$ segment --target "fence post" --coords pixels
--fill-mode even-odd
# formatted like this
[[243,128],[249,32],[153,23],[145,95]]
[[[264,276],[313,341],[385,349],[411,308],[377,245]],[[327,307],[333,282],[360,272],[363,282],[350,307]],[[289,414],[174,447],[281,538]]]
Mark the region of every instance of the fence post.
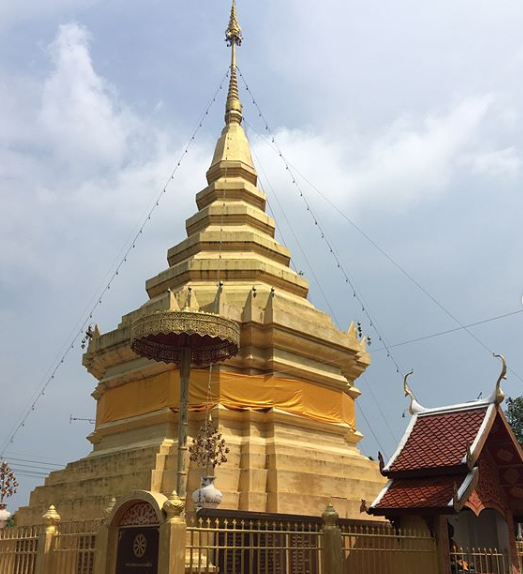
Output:
[[60,516],[53,505],[51,505],[46,513],[42,516],[45,527],[39,537],[36,560],[35,574],[53,574],[52,567],[52,550],[53,540],[57,533],[59,524],[61,520]]
[[337,524],[339,516],[330,502],[326,509],[322,515],[323,523],[323,545],[322,560],[323,572],[326,574],[343,574],[344,557],[341,531]]
[[159,555],[158,574],[183,574],[185,570],[186,542],[186,522],[182,515],[185,506],[184,501],[179,498],[176,492],[172,492],[167,501],[164,502],[163,509],[167,516],[166,520],[160,527]]
[[94,574],[106,574],[108,565],[109,532],[111,516],[116,503],[116,498],[112,497],[104,511],[104,517],[97,532],[94,565]]
[[438,565],[438,574],[451,574],[450,545],[448,530],[448,524],[446,516],[436,518],[436,526],[435,530],[436,546]]

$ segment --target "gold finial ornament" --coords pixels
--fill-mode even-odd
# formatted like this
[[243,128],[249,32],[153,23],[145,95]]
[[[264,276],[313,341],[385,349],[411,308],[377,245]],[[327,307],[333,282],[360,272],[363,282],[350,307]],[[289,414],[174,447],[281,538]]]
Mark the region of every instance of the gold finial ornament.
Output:
[[501,382],[506,379],[507,369],[507,365],[505,357],[503,355],[494,353],[493,356],[500,359],[502,363],[502,370],[499,376],[497,381],[495,390],[491,398],[491,402],[492,402],[498,405],[502,403],[505,398],[505,394],[501,388]]
[[226,31],[226,41],[230,47],[233,43],[240,46],[243,39],[241,29],[238,22],[236,8],[236,4],[235,0],[233,0],[231,10],[229,25]]
[[234,122],[241,123],[242,119],[242,107],[239,96],[237,76],[236,53],[236,46],[241,45],[243,39],[240,26],[238,22],[236,10],[236,2],[233,0],[232,5],[230,19],[228,27],[225,33],[227,45],[231,47],[231,64],[229,89],[227,98],[225,120],[227,124]]
[[175,519],[180,516],[183,512],[185,508],[185,504],[183,500],[179,497],[176,491],[173,491],[163,505],[163,510],[167,513],[169,520]]
[[42,517],[43,521],[46,527],[55,527],[61,522],[61,518],[57,511],[55,505],[50,505],[46,513]]
[[335,527],[339,518],[339,515],[334,508],[330,501],[322,515],[323,522],[325,526]]

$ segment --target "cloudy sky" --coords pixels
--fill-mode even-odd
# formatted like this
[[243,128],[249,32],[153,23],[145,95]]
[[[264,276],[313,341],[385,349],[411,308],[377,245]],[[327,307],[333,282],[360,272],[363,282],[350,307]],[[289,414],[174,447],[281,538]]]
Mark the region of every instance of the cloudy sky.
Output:
[[[243,73],[303,191],[380,330],[402,371],[415,369],[412,385],[422,403],[430,406],[473,399],[491,392],[500,370],[488,349],[504,353],[512,370],[504,387],[512,397],[523,393],[523,308],[522,229],[523,195],[523,4],[517,0],[444,0],[429,4],[410,0],[384,1],[238,0],[245,40],[239,55]],[[229,0],[167,1],[25,0],[0,5],[0,442],[18,470],[22,488],[10,507],[24,504],[51,464],[61,465],[88,453],[89,422],[69,422],[70,416],[88,418],[94,415],[93,380],[82,368],[79,345],[75,345],[11,445],[8,439],[67,347],[126,244],[174,167],[199,118],[227,70],[228,54],[222,38],[229,11]],[[261,179],[279,227],[279,239],[292,249],[294,264],[311,282],[311,301],[333,314],[338,327],[346,329],[351,319],[360,320],[372,338],[373,364],[358,384],[362,391],[358,415],[365,455],[391,454],[406,425],[400,377],[328,250],[279,157],[260,137],[266,128],[243,88],[246,123]],[[185,237],[184,220],[195,211],[194,194],[200,190],[222,122],[224,94],[222,90],[174,180],[94,317],[104,332],[114,328],[122,315],[145,301],[144,281],[166,267],[166,250]],[[442,307],[465,325],[507,314],[512,315],[469,328],[485,347],[464,330],[425,338],[460,326]],[[428,297],[407,275],[433,296]]]

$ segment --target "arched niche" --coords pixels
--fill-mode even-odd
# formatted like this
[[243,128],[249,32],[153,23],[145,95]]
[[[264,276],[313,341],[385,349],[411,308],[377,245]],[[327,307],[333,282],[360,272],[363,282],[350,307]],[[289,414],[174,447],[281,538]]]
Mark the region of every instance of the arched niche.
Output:
[[107,520],[108,536],[106,570],[107,574],[122,574],[126,572],[135,570],[149,574],[159,574],[162,570],[159,563],[159,550],[161,545],[162,527],[166,521],[166,515],[162,508],[167,499],[163,494],[140,490],[135,490],[118,499],[115,506]]
[[108,524],[109,528],[118,527],[127,515],[126,521],[129,519],[129,515],[133,508],[142,505],[142,507],[147,506],[151,509],[148,515],[150,520],[153,514],[156,516],[156,524],[160,525],[165,522],[166,516],[163,510],[163,504],[167,501],[167,497],[162,494],[143,490],[134,490],[123,496],[118,499],[111,513],[108,518]]

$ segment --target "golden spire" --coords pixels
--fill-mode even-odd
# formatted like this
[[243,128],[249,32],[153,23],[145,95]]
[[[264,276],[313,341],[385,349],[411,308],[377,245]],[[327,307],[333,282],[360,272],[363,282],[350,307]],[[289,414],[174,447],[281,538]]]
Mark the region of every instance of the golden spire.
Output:
[[242,45],[242,37],[241,28],[238,22],[236,10],[236,2],[233,0],[232,3],[230,19],[228,27],[225,33],[227,45],[231,47],[231,64],[229,90],[226,105],[226,111],[225,120],[227,124],[234,122],[241,123],[242,119],[242,106],[239,97],[237,76],[236,55],[236,46]]

